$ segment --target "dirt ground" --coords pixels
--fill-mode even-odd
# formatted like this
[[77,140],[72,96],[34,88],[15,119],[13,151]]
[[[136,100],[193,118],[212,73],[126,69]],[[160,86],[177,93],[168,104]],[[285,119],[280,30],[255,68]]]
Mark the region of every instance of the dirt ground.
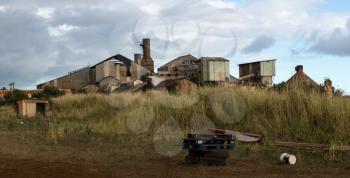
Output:
[[301,165],[291,166],[281,165],[276,161],[266,161],[249,158],[238,158],[232,154],[225,167],[212,167],[188,165],[183,162],[187,153],[184,151],[175,157],[169,158],[162,156],[155,152],[152,145],[128,145],[128,146],[112,143],[107,143],[95,141],[87,143],[74,144],[70,143],[66,144],[62,143],[58,144],[42,142],[34,140],[22,133],[12,132],[0,132],[0,177],[81,177],[137,177],[154,178],[158,177],[175,178],[190,178],[245,177],[345,177],[350,177],[350,170],[342,168],[334,168],[311,166],[310,167]]
[[240,160],[232,158],[228,161],[227,167],[214,167],[194,166],[186,165],[182,160],[181,156],[173,159],[158,157],[143,157],[143,159],[130,157],[127,159],[116,159],[114,163],[97,161],[95,162],[80,161],[72,159],[57,161],[30,159],[19,158],[13,155],[6,155],[0,154],[0,177],[165,177],[169,178],[174,177],[231,177],[350,177],[350,171],[342,169],[323,168],[313,169],[286,166],[282,165],[273,165],[251,160]]

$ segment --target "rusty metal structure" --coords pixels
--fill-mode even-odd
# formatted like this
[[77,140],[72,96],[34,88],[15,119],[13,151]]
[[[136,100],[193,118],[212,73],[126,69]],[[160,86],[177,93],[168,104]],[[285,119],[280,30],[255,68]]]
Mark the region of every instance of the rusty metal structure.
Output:
[[158,68],[158,75],[163,78],[168,79],[183,79],[181,78],[191,79],[198,78],[199,70],[198,59],[193,56],[189,54],[188,55],[182,56],[175,59]]
[[275,65],[276,59],[274,59],[270,60],[258,61],[249,63],[239,64],[239,79],[242,83],[246,84],[261,85],[269,87],[272,87],[273,82],[273,78],[276,74],[276,69]]
[[66,75],[38,85],[37,86],[38,89],[42,89],[47,86],[52,86],[56,87],[60,89],[68,89],[74,91],[79,91],[88,86],[95,85],[104,91],[112,92],[118,88],[122,85],[132,85],[133,81],[141,80],[145,76],[154,74],[154,67],[153,60],[151,56],[150,41],[149,39],[143,39],[143,56],[141,59],[141,54],[135,54],[134,57],[134,61],[133,61],[122,55],[118,54],[114,56],[108,58],[104,60],[93,66],[89,66],[70,72]]
[[177,58],[169,62],[163,66],[158,69],[158,75],[163,78],[172,80],[177,79],[187,79],[192,81],[198,84],[215,83],[229,82],[231,77],[229,70],[229,60],[223,58],[217,57],[202,57],[198,59],[190,55],[186,55]]

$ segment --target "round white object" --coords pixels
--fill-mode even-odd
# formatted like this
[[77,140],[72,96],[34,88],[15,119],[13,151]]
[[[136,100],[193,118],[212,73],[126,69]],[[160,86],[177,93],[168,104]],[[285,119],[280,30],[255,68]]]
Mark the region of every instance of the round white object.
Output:
[[290,155],[288,159],[289,164],[291,165],[295,165],[297,160],[295,156],[294,155]]
[[285,161],[285,157],[289,154],[285,153],[284,153],[280,156],[280,160],[281,162]]
[[291,165],[295,165],[297,160],[296,157],[296,156],[286,153],[283,153],[280,157],[280,161],[286,163],[287,163]]

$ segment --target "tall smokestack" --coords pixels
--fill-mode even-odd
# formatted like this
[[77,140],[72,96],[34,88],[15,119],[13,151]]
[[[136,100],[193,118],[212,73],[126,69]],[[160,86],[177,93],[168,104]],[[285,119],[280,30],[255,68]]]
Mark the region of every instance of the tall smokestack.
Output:
[[154,72],[154,62],[151,56],[151,50],[150,39],[146,38],[147,39],[143,39],[143,43],[141,45],[143,48],[143,57],[141,63],[141,65],[150,71],[150,75],[152,75]]
[[141,65],[142,57],[142,55],[140,54],[134,54],[134,62],[137,64]]
[[150,39],[146,38],[148,39],[143,39],[142,48],[143,46],[143,58],[148,59],[152,58],[151,57],[151,50],[150,43]]

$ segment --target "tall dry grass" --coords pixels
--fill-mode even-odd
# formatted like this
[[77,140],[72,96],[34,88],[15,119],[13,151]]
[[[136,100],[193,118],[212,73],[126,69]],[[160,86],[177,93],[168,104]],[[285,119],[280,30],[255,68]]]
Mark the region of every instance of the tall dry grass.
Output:
[[[309,93],[299,90],[283,93],[249,88],[213,87],[200,89],[197,93],[182,95],[173,95],[163,92],[155,91],[138,94],[129,94],[103,95],[97,94],[64,96],[53,100],[54,117],[50,124],[50,136],[56,139],[78,136],[88,137],[109,138],[124,136],[151,136],[155,134],[170,120],[176,123],[181,132],[177,132],[182,136],[189,132],[204,132],[208,127],[213,127],[265,134],[266,142],[289,141],[345,145],[350,144],[349,134],[350,128],[350,100],[342,97],[328,98],[315,93]],[[173,130],[169,128],[164,130]]]
[[14,108],[11,106],[1,106],[0,109],[0,121],[11,121],[16,119],[17,115]]

